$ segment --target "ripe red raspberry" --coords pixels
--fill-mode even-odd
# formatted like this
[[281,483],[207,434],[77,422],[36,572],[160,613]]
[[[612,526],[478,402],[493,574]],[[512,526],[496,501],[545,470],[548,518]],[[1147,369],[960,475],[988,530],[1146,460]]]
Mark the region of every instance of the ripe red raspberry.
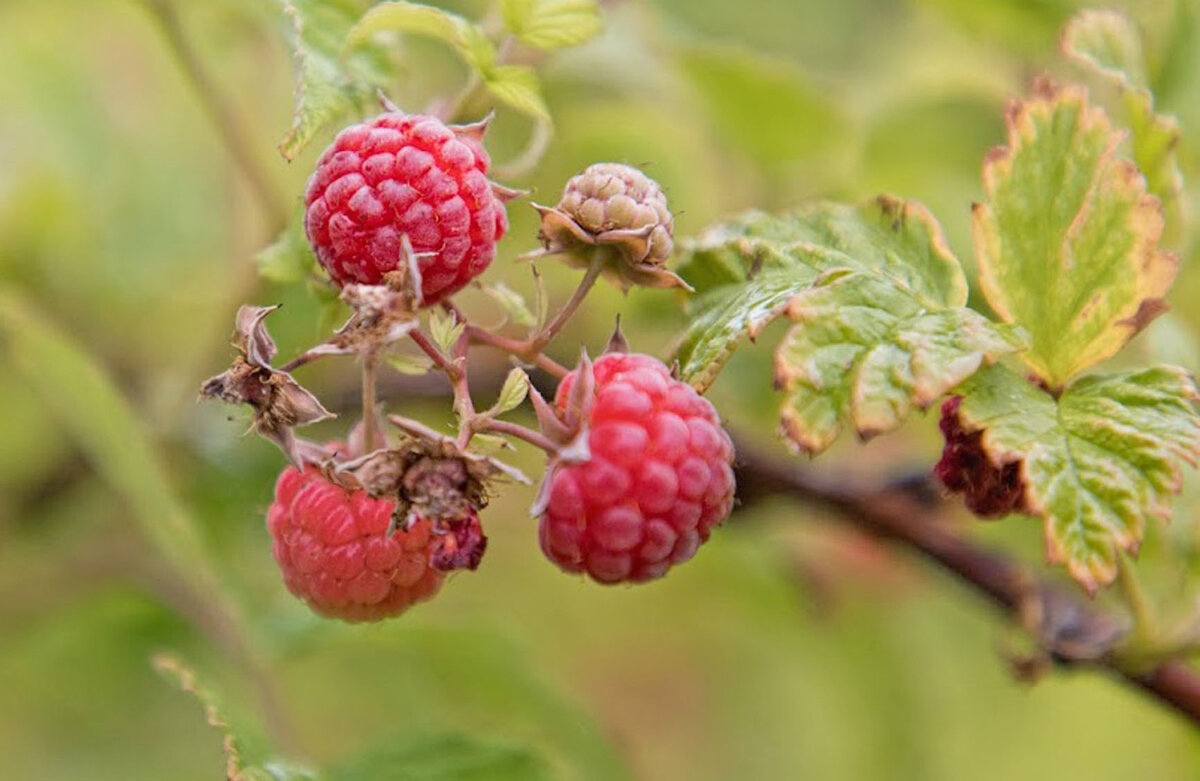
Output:
[[[601,583],[642,582],[662,576],[672,566],[688,560],[731,511],[734,493],[733,446],[712,405],[690,386],[673,378],[662,362],[642,354],[609,353],[594,362],[596,395],[588,423],[589,461],[558,465],[549,479],[548,500],[539,527],[540,545],[549,559],[567,572],[584,572]],[[572,372],[562,381],[555,403],[563,411],[578,372]]]
[[373,499],[363,490],[348,490],[329,481],[315,466],[307,466],[302,472],[289,465],[280,476],[275,487],[275,498],[267,513],[267,525],[273,540],[273,552],[289,590],[320,614],[353,622],[374,621],[401,613],[412,605],[437,593],[444,575],[429,564],[436,543],[430,522],[421,519],[408,530],[399,529],[390,537],[386,534],[395,504],[390,501]]
[[962,494],[966,505],[976,515],[983,518],[998,518],[1014,513],[1024,512],[1026,508],[1025,489],[1020,470],[1020,461],[996,466],[982,445],[982,431],[969,431],[964,428],[959,415],[960,397],[952,397],[943,403],[939,425],[946,443],[941,458],[934,468],[935,474],[950,491]]
[[392,112],[342,130],[320,158],[305,191],[305,230],[317,256],[335,283],[381,284],[384,275],[397,269],[402,254],[401,235],[406,235],[418,256],[424,305],[429,305],[459,290],[488,267],[494,258],[495,245],[508,229],[505,207],[486,177],[490,161],[480,139],[480,127],[451,127],[432,117]]

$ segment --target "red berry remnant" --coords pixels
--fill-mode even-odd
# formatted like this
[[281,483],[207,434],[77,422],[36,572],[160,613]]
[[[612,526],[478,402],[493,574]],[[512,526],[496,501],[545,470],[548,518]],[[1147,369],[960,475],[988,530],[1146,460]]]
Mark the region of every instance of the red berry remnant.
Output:
[[982,445],[982,431],[966,431],[958,414],[961,397],[952,397],[942,404],[940,426],[946,443],[941,458],[934,468],[935,474],[950,491],[962,494],[966,505],[975,515],[985,518],[997,518],[1026,511],[1025,489],[1020,472],[1020,462],[1013,462],[998,466],[994,464]]
[[467,518],[456,522],[443,522],[434,526],[436,540],[431,558],[431,565],[438,570],[446,572],[461,569],[476,570],[481,562],[487,546],[487,538],[483,533],[477,512],[471,511]]
[[[733,445],[711,404],[687,384],[674,379],[659,360],[643,354],[609,353],[594,362],[596,395],[588,424],[589,459],[583,463],[559,464],[550,478],[547,506],[540,520],[540,544],[547,557],[566,572],[584,572],[601,583],[641,582],[661,577],[674,565],[689,560],[731,510],[734,496]],[[578,372],[571,372],[559,385],[555,403],[563,411]]]
[[424,305],[430,305],[461,289],[491,265],[497,242],[508,228],[505,208],[486,175],[491,162],[480,140],[481,126],[454,127],[432,117],[393,112],[344,129],[319,159],[305,192],[305,230],[318,258],[336,284],[356,283],[377,285],[401,264],[403,234],[418,257]]
[[353,622],[375,621],[400,614],[410,606],[433,596],[442,584],[443,574],[429,564],[435,540],[430,523],[423,520],[387,536],[395,502],[371,498],[365,491],[346,489],[331,482],[316,467],[309,465],[302,472],[294,467],[287,467],[276,482],[274,500],[267,514],[267,526],[273,540],[273,552],[289,590],[320,614]]

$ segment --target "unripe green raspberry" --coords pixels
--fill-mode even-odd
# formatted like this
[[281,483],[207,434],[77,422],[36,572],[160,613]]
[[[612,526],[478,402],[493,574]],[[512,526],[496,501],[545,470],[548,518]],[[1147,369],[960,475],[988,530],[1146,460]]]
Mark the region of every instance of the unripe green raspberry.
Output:
[[545,248],[541,254],[565,254],[572,265],[585,267],[595,262],[603,263],[605,273],[624,289],[633,284],[652,287],[686,286],[682,279],[663,267],[673,251],[673,218],[661,187],[637,168],[617,163],[596,163],[569,180],[558,205],[552,208],[535,205],[542,217],[540,236]]

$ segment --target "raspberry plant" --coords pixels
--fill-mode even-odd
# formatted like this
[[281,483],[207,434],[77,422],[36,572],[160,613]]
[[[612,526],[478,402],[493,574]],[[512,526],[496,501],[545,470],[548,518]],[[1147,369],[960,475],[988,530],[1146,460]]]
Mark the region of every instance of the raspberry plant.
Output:
[[[327,280],[354,314],[330,339],[276,368],[262,307],[240,312],[235,366],[205,385],[205,394],[253,406],[256,430],[280,444],[290,459],[268,517],[288,586],[320,611],[352,620],[393,614],[436,591],[439,570],[476,569],[484,553],[487,496],[528,479],[476,447],[519,439],[545,450],[549,463],[533,508],[544,554],[561,568],[606,583],[650,580],[690,557],[732,510],[734,448],[705,392],[733,352],[780,316],[794,323],[777,348],[775,382],[783,394],[782,431],[798,451],[819,455],[848,429],[864,440],[896,429],[914,412],[942,402],[946,446],[935,474],[979,516],[1034,515],[1045,523],[1046,552],[1090,593],[1114,581],[1180,486],[1180,464],[1200,457],[1195,378],[1170,365],[1092,373],[1160,313],[1179,262],[1163,242],[1185,230],[1173,121],[1156,113],[1140,74],[1138,36],[1118,14],[1087,13],[1072,21],[1063,50],[1089,76],[1112,83],[1132,131],[1125,131],[1083,86],[1039,79],[1008,108],[1006,141],[983,162],[984,202],[974,205],[974,244],[982,306],[970,306],[967,274],[930,210],[888,194],[859,204],[815,202],[786,213],[748,212],[683,240],[677,272],[666,268],[677,238],[664,190],[641,170],[624,164],[598,162],[568,181],[556,206],[539,206],[541,248],[527,259],[560,258],[583,273],[576,291],[547,322],[539,318],[524,337],[482,327],[452,297],[487,270],[507,229],[506,204],[520,193],[488,181],[487,116],[449,125],[483,97],[531,116],[535,127],[521,165],[535,165],[550,121],[531,66],[507,64],[483,26],[416,2],[386,2],[341,31],[349,58],[318,38],[304,3],[290,4],[302,68],[296,122],[280,149],[291,158],[371,93],[371,78],[349,67],[359,57],[389,53],[380,33],[432,36],[452,46],[473,72],[464,92],[410,115],[383,97],[384,113],[342,130],[318,161],[304,197],[303,230],[313,254],[287,234],[267,258],[269,274],[286,262]],[[671,364],[628,351],[619,330],[599,360],[584,354],[571,372],[548,355],[557,336],[601,275],[621,286],[675,287],[686,291],[686,323]],[[446,435],[394,413],[380,420],[374,386],[378,359],[407,341],[426,357],[408,370],[443,372],[453,388],[457,430]],[[299,440],[291,430],[329,415],[291,374],[311,360],[352,353],[363,366],[363,417],[344,445]],[[507,40],[544,50],[582,41],[595,32],[591,3],[503,2]],[[477,411],[470,386],[473,345],[507,352],[516,364],[494,406]],[[529,398],[539,422],[536,430],[502,418]],[[544,401],[526,370],[559,382],[553,404]],[[504,297],[513,313],[530,310],[509,290]],[[400,567],[401,551],[423,561]]]
[[[1181,601],[1159,615],[1141,593],[1136,558],[1143,542],[1163,533],[1187,466],[1200,458],[1200,393],[1190,372],[1172,365],[1137,365],[1125,345],[1161,314],[1192,231],[1176,154],[1181,128],[1157,109],[1138,32],[1118,13],[1086,12],[1072,19],[1061,40],[1070,75],[1036,78],[1005,114],[1006,139],[983,160],[983,200],[972,207],[974,265],[966,269],[930,209],[890,193],[852,203],[815,200],[782,212],[752,211],[718,221],[693,235],[677,236],[666,188],[634,165],[597,160],[563,183],[558,203],[545,206],[502,184],[535,170],[555,130],[536,67],[555,50],[587,41],[603,26],[598,5],[588,0],[503,0],[480,22],[414,2],[381,2],[357,14],[352,4],[283,0],[298,71],[296,114],[278,149],[289,161],[326,142],[288,227],[259,257],[263,277],[305,285],[344,321],[282,363],[267,324],[276,307],[248,303],[236,312],[233,364],[204,383],[202,395],[252,408],[252,430],[277,444],[286,458],[264,521],[286,587],[320,615],[355,622],[392,618],[454,586],[454,576],[487,577],[488,501],[499,492],[527,491],[533,519],[525,531],[553,566],[602,584],[639,583],[675,575],[742,500],[786,491],[831,504],[874,531],[912,545],[989,594],[1019,619],[1035,650],[1015,666],[1031,675],[1052,662],[1095,665],[1126,678],[1200,722],[1200,685],[1179,660],[1200,645],[1200,617]],[[932,474],[979,518],[1034,517],[1042,524],[1046,560],[1061,566],[1083,592],[1066,591],[1046,574],[983,554],[899,514],[916,500],[900,486],[859,494],[810,482],[750,445],[739,454],[718,410],[704,396],[731,357],[780,318],[789,324],[774,352],[782,435],[796,452],[816,457],[849,432],[864,441],[893,431],[937,404],[944,447]],[[673,351],[658,357],[632,351],[620,332],[591,334],[585,350],[564,347],[562,333],[601,278],[624,290],[645,286],[664,309],[683,304]],[[414,35],[438,40],[459,56],[469,73],[460,91],[403,109],[394,102],[405,41]],[[456,425],[446,431],[410,417],[376,387],[386,367],[447,378]],[[534,268],[538,304],[487,278],[493,263],[512,259],[509,213],[536,209],[540,249],[519,258]],[[361,414],[342,422],[301,381],[310,363],[351,360],[360,376]],[[495,108],[525,118],[525,146],[493,166],[487,134]],[[268,763],[228,734],[230,777],[306,777],[307,771]],[[503,353],[512,364],[493,403],[478,407],[480,370],[475,347]],[[553,308],[546,303],[536,265],[557,261],[580,272],[575,292]],[[505,325],[485,325],[456,295],[482,287],[509,312]],[[156,667],[204,700],[213,726],[229,727],[187,669],[165,656]],[[505,461],[518,442],[545,451],[545,471],[531,479]],[[297,429],[317,423],[342,426],[327,442],[305,439]],[[444,751],[490,752],[449,742]],[[1118,582],[1119,600],[1099,595]],[[523,406],[537,426],[517,422]]]

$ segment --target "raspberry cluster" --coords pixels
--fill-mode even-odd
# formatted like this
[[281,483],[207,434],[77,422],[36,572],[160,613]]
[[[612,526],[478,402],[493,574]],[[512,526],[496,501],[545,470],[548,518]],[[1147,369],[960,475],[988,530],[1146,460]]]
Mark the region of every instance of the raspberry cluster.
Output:
[[1020,462],[1013,462],[998,466],[994,464],[982,444],[982,431],[964,429],[959,415],[960,397],[952,397],[943,403],[939,426],[946,442],[941,458],[934,468],[935,475],[950,491],[962,494],[966,505],[975,515],[985,518],[997,518],[1014,513],[1024,512],[1026,507],[1025,488],[1020,471]]
[[406,236],[418,258],[424,304],[432,304],[464,287],[487,268],[495,256],[495,245],[508,228],[505,206],[486,176],[491,161],[482,145],[480,128],[448,126],[434,117],[393,112],[344,129],[320,158],[305,191],[305,230],[319,260],[336,284],[356,283],[377,285],[402,262],[402,236]]
[[[690,386],[673,378],[664,364],[645,354],[610,353],[598,358],[593,366],[596,394],[587,426],[588,459],[582,463],[558,464],[549,478],[548,501],[539,526],[540,545],[548,558],[567,572],[584,572],[601,583],[640,582],[660,577],[674,565],[688,560],[731,511],[734,493],[733,446],[712,405]],[[578,371],[564,378],[556,394],[556,406],[563,411]]]
[[353,622],[374,621],[404,612],[407,608],[436,594],[444,575],[430,563],[439,546],[429,521],[423,520],[388,535],[395,502],[371,498],[365,491],[346,489],[330,481],[317,467],[309,465],[302,471],[289,465],[276,481],[274,500],[267,513],[267,526],[273,541],[273,553],[290,592],[306,601],[317,613]]

